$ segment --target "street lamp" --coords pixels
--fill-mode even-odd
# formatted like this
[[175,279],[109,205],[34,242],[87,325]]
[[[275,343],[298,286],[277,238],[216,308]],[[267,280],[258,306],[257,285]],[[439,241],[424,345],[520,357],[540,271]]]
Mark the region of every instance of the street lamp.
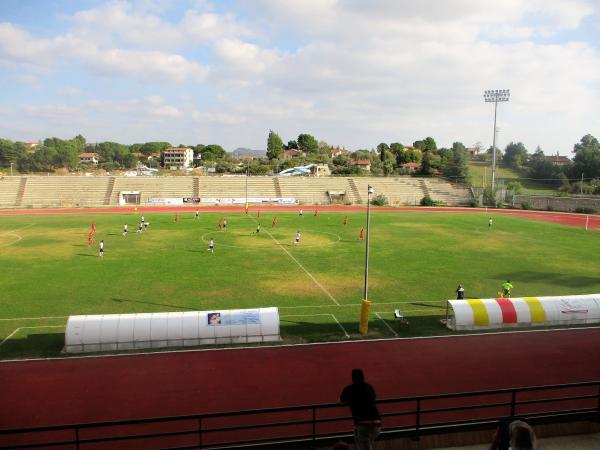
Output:
[[502,90],[488,90],[484,91],[484,102],[492,102],[495,104],[494,123],[493,146],[492,174],[491,183],[491,190],[493,194],[495,187],[496,156],[496,128],[497,108],[498,102],[509,102],[510,93],[508,89],[504,89]]
[[371,194],[373,194],[374,190],[372,186],[368,184],[367,209],[366,241],[365,260],[364,287],[364,292],[361,307],[361,314],[359,328],[359,332],[364,335],[368,333],[368,322],[370,306],[371,303],[368,299],[368,271],[369,249],[369,235]]

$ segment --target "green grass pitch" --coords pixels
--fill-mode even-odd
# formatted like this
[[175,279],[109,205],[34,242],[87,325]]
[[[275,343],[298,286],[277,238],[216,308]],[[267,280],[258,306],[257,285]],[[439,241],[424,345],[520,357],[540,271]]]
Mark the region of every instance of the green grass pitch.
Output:
[[[136,234],[140,214],[86,214],[1,216],[0,224],[0,359],[60,355],[67,316],[77,314],[103,314],[246,308],[265,306],[279,306],[284,344],[363,338],[357,331],[364,278],[364,244],[359,241],[360,229],[365,226],[365,212],[320,212],[317,218],[307,209],[303,218],[294,213],[263,212],[258,220],[255,213],[201,213],[198,221],[192,213],[181,213],[177,224],[174,213],[145,213],[145,219],[151,223],[148,231]],[[457,283],[465,285],[467,298],[494,298],[503,280],[512,279],[515,296],[600,293],[600,240],[597,232],[504,215],[495,215],[492,230],[487,229],[488,215],[477,213],[387,212],[374,210],[371,224],[369,298],[372,302],[368,338],[441,335],[451,333],[440,324],[446,299],[453,298]],[[393,310],[399,307],[411,322],[408,327],[393,320]],[[92,222],[97,228],[94,244],[88,248],[87,238]],[[224,217],[228,220],[228,231],[218,231],[217,222]],[[98,257],[98,241],[105,239],[105,258]],[[215,254],[207,252],[209,238],[215,237]],[[293,244],[297,229],[303,234],[299,247]],[[123,223],[129,223],[128,237],[122,237]],[[277,227],[270,227],[275,214],[278,218]],[[262,226],[260,234],[254,234],[259,220]],[[350,223],[342,224],[346,214]]]

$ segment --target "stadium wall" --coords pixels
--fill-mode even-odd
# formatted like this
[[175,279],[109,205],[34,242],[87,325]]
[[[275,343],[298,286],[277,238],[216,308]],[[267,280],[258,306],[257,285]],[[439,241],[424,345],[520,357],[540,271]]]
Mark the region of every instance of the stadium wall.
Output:
[[531,209],[540,210],[546,210],[568,212],[575,212],[583,208],[590,210],[590,213],[596,213],[600,212],[600,198],[584,197],[566,197],[544,196],[520,195],[515,196],[514,206],[521,207],[525,204],[528,204]]

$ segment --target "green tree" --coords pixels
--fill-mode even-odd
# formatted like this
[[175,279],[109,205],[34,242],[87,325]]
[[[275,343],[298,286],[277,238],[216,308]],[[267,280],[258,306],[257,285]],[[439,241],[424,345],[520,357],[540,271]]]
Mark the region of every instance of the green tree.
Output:
[[432,137],[428,137],[423,140],[416,141],[413,143],[413,147],[420,150],[425,151],[431,151],[433,152],[437,150],[437,145],[435,141]]
[[84,152],[87,144],[86,141],[85,137],[84,137],[80,134],[76,135],[72,140],[75,145],[77,152],[80,153]]
[[47,149],[52,149],[52,159],[50,163],[52,167],[63,167],[73,169],[79,165],[79,148],[85,148],[85,140],[82,136],[83,142],[79,139],[63,140],[55,137],[44,139],[43,146]]
[[306,153],[314,153],[318,151],[318,142],[312,135],[308,134],[300,134],[297,140],[298,148]]
[[27,155],[24,144],[5,139],[0,139],[0,167],[10,167],[11,162],[16,165],[17,161]]
[[283,142],[279,135],[270,129],[267,142],[267,150],[266,154],[268,159],[271,160],[279,158],[283,152]]
[[465,146],[459,142],[454,142],[446,165],[443,171],[443,174],[455,182],[463,183],[467,180],[469,175],[467,159],[467,154]]
[[428,176],[432,174],[431,160],[431,156],[429,151],[424,151],[422,159],[421,164],[421,169],[419,170],[419,174],[423,175]]
[[393,173],[394,169],[394,165],[395,159],[394,155],[391,151],[389,146],[385,143],[381,143],[377,146],[377,150],[379,153],[383,174],[386,176]]
[[169,142],[146,142],[139,147],[139,152],[143,153],[144,155],[149,156],[153,154],[160,153],[166,149],[172,147]]
[[600,177],[600,144],[594,136],[588,134],[587,136],[582,137],[579,143],[575,144],[574,149],[575,154],[571,171],[571,178],[579,178],[583,173],[585,178],[593,178]]
[[293,140],[289,140],[287,145],[284,147],[287,149],[298,149],[298,145],[297,141]]
[[532,178],[545,180],[552,179],[558,179],[558,175],[561,171],[558,167],[554,166],[551,161],[547,159],[542,149],[538,146],[536,150],[527,162],[529,174]]
[[227,152],[220,145],[216,144],[210,144],[205,147],[203,151],[202,156],[204,160],[219,160],[225,157]]
[[526,161],[528,154],[527,150],[522,142],[517,143],[511,142],[506,146],[502,159],[505,164],[510,167],[517,168],[521,168]]

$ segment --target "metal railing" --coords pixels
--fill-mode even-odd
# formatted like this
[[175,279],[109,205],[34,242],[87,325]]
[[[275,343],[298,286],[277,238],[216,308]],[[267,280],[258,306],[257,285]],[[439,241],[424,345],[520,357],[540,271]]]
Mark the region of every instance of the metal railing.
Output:
[[[351,435],[352,423],[347,408],[336,403],[296,406],[180,416],[171,416],[141,419],[0,430],[0,449],[52,448],[56,447],[77,449],[94,448],[126,449],[139,448],[166,448],[177,449],[245,447],[303,442],[313,447],[317,441]],[[600,381],[504,389],[385,399],[378,401],[385,433],[407,433],[416,439],[420,434],[495,423],[501,419],[518,416],[533,420],[543,419],[564,420],[595,417],[600,419]]]

